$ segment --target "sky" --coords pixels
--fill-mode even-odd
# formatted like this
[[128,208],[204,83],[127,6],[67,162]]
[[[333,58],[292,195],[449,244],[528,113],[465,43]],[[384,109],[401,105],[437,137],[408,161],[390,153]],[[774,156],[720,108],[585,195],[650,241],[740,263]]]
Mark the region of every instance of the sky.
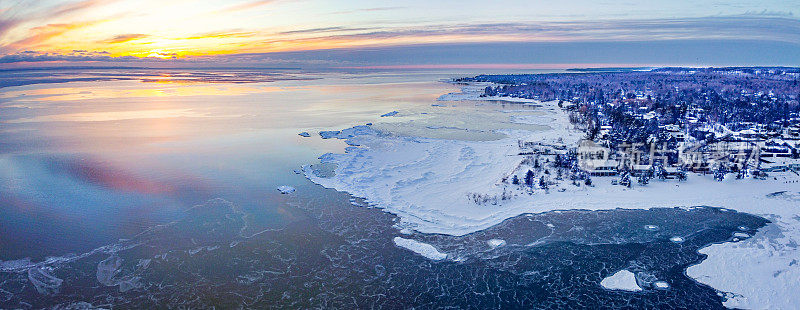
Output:
[[116,64],[159,66],[273,66],[364,68],[490,66],[514,65],[535,68],[586,66],[684,65],[800,65],[800,0],[730,1],[675,0],[667,1],[642,0],[514,1],[419,1],[221,0],[194,1],[182,0],[0,0],[0,66],[10,67],[32,65],[77,64],[83,65]]

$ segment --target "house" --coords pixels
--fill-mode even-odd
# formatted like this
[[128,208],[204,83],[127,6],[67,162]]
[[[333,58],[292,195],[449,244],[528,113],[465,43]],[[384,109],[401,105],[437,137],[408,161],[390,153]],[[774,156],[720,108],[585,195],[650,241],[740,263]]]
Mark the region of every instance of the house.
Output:
[[652,176],[653,169],[652,165],[633,165],[631,172],[632,175],[638,177],[647,174],[651,174]]
[[587,173],[592,176],[614,176],[618,174],[617,165],[616,161],[608,161],[607,163],[592,167],[592,169],[587,170]]
[[676,142],[684,142],[686,138],[685,133],[684,133],[680,131],[675,131],[677,132],[669,132],[671,138],[674,139],[675,139]]
[[677,178],[680,172],[679,171],[677,167],[665,167],[664,169],[665,173],[666,174],[664,174],[667,179],[672,179]]
[[698,147],[683,149],[679,155],[685,169],[691,171],[701,173],[709,172],[717,163],[724,163],[727,167],[736,171],[747,165],[752,165],[754,160],[758,157],[760,149],[755,142],[741,141],[731,138]]
[[796,151],[794,147],[790,144],[782,140],[778,139],[774,139],[767,141],[761,149],[760,157],[765,158],[772,158],[779,157],[788,158],[793,156]]
[[736,135],[737,137],[742,140],[747,140],[751,141],[753,140],[757,140],[760,138],[760,134],[756,131],[752,129],[748,129],[737,132]]
[[688,170],[693,172],[696,173],[700,173],[705,174],[710,172],[711,170],[711,166],[709,162],[698,162],[688,166]]
[[800,138],[800,126],[796,125],[794,126],[788,127],[786,131],[787,136],[791,138]]

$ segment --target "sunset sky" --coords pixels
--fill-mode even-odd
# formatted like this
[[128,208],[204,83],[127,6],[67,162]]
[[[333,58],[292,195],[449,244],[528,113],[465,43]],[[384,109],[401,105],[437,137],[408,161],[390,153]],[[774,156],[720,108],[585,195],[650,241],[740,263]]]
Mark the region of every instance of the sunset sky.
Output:
[[[231,1],[141,0],[137,1],[103,0],[56,1],[50,0],[1,0],[0,5],[0,64],[64,63],[251,64],[351,67],[433,66],[476,64],[575,64],[594,63],[620,65],[651,64],[734,64],[800,65],[800,0],[734,1],[630,1],[626,0],[586,1],[444,1],[330,1],[308,0],[249,0]],[[486,55],[496,50],[501,55]],[[605,55],[598,58],[591,51]]]

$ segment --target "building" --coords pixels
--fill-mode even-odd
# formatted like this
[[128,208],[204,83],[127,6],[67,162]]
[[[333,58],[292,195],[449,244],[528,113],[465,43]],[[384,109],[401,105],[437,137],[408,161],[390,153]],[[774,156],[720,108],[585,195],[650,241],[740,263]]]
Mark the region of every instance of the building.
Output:
[[652,165],[633,165],[631,172],[632,175],[637,177],[648,174],[652,175],[653,171],[653,169]]
[[774,158],[776,157],[789,158],[793,157],[796,152],[795,148],[790,144],[785,141],[778,139],[774,139],[766,142],[762,148],[761,147],[760,157],[765,158]]
[[591,176],[615,176],[619,173],[617,168],[618,164],[616,161],[608,161],[607,163],[592,167],[592,168],[587,170],[587,173]]

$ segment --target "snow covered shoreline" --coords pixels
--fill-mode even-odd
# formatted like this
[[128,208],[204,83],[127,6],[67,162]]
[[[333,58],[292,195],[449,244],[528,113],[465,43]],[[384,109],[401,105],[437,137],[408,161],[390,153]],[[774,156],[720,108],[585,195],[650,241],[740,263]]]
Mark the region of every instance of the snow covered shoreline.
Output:
[[716,206],[767,217],[774,223],[744,241],[711,245],[700,251],[709,256],[705,261],[688,269],[687,275],[720,291],[729,292],[725,306],[745,308],[790,308],[800,303],[800,296],[794,293],[800,286],[800,205],[795,193],[800,192],[799,177],[791,173],[773,173],[767,181],[755,179],[714,181],[711,176],[690,175],[686,183],[654,181],[648,185],[629,188],[609,184],[612,178],[595,178],[595,186],[566,191],[539,192],[532,195],[519,195],[495,204],[477,204],[467,198],[470,193],[497,195],[506,191],[499,181],[520,164],[518,141],[560,142],[566,144],[577,143],[583,133],[571,129],[566,114],[552,102],[539,102],[516,98],[479,98],[479,90],[486,85],[467,86],[464,93],[443,95],[439,100],[505,100],[534,103],[540,106],[534,116],[527,112],[507,113],[512,122],[541,123],[550,128],[540,131],[500,130],[507,138],[490,141],[464,141],[391,135],[371,130],[364,130],[355,135],[346,137],[349,145],[345,154],[325,154],[321,162],[337,164],[334,177],[318,177],[309,166],[304,169],[306,176],[315,183],[363,198],[372,205],[399,216],[398,228],[430,233],[461,235],[485,229],[517,215],[569,209],[599,210],[620,208],[647,209],[654,207],[669,207]]

